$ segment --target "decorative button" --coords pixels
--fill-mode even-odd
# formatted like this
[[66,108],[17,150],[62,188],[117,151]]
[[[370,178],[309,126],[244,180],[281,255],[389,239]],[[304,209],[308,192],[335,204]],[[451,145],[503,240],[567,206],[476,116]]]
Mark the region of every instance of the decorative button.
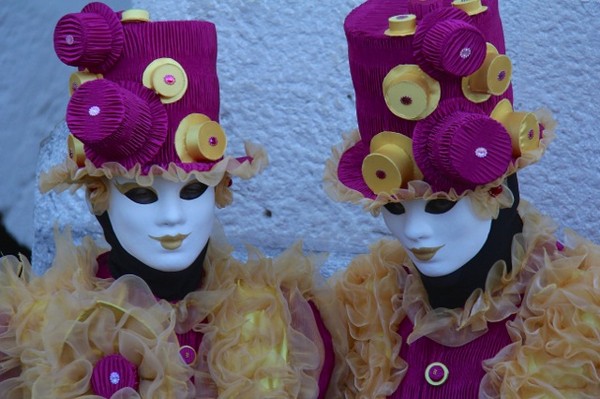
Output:
[[541,136],[539,123],[535,114],[528,112],[514,112],[512,105],[508,99],[504,99],[499,102],[491,113],[491,117],[502,124],[510,135],[512,144],[512,154],[515,158],[520,156],[524,153],[539,148]]
[[79,88],[83,84],[87,82],[102,78],[102,74],[94,74],[92,73],[79,71],[71,74],[69,81],[69,85],[70,95],[73,95],[73,92]]
[[150,15],[148,11],[141,9],[130,9],[122,12],[121,17],[121,22],[125,23],[128,22],[150,22]]
[[488,153],[487,149],[484,147],[478,147],[475,151],[475,155],[479,158],[483,158],[487,157]]
[[120,354],[114,354],[103,357],[95,364],[92,372],[91,381],[92,392],[102,397],[109,398],[121,389],[128,387],[137,390],[139,383],[139,379],[137,366]]
[[485,59],[480,68],[472,74],[462,79],[462,90],[465,97],[475,103],[480,103],[486,101],[493,95],[500,95],[504,93],[510,85],[512,77],[512,63],[507,55],[499,54],[497,49],[491,43],[487,43],[487,49]]
[[452,3],[453,6],[460,9],[464,11],[471,16],[479,14],[485,12],[488,8],[487,6],[483,6],[481,0],[454,0]]
[[84,166],[86,157],[84,149],[84,145],[81,141],[76,138],[71,134],[68,135],[67,142],[68,154],[71,159],[80,167]]
[[388,19],[389,24],[389,28],[385,31],[385,35],[393,37],[398,36],[407,36],[414,35],[416,28],[416,16],[413,14],[403,14],[399,15],[393,16]]
[[176,132],[175,138],[176,152],[183,163],[215,161],[221,158],[225,152],[227,144],[227,139],[225,133],[222,128],[217,122],[213,121],[206,115],[193,113],[187,116],[181,121]]
[[443,363],[439,362],[433,362],[426,368],[425,373],[425,378],[430,385],[434,386],[438,386],[444,384],[448,378],[449,374],[449,370]]
[[96,106],[91,106],[88,111],[88,114],[91,116],[95,116],[99,115],[101,110],[100,107]]
[[441,95],[441,91],[439,83],[424,72],[416,65],[399,65],[392,69],[386,76],[382,84],[384,97],[387,106],[393,114],[407,120],[419,120],[424,118],[431,114],[438,105]]
[[407,181],[418,179],[421,175],[413,159],[412,148],[412,140],[402,134],[391,132],[381,132],[372,139],[370,145],[370,153],[364,160],[362,166],[362,175],[367,185],[375,194],[386,193],[392,193],[393,191],[406,185]]
[[192,365],[195,363],[197,355],[195,350],[190,346],[189,345],[185,345],[181,347],[179,351],[180,355],[184,362],[188,365]]
[[154,90],[160,97],[162,103],[166,104],[175,102],[181,99],[187,90],[188,84],[187,74],[182,66],[176,60],[169,58],[159,58],[150,63],[144,71],[142,79],[144,86]]
[[117,385],[120,381],[120,376],[118,372],[111,372],[109,378],[110,383],[114,385]]

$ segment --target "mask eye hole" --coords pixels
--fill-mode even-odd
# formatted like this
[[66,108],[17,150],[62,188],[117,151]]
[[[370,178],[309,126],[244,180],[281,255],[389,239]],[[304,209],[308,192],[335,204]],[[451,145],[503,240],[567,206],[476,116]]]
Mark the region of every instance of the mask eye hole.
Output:
[[150,204],[156,202],[158,198],[157,194],[152,189],[145,187],[138,187],[127,190],[124,195],[131,200],[139,204]]
[[434,200],[428,201],[425,207],[425,212],[432,214],[441,214],[445,213],[449,211],[456,205],[455,201],[444,199],[436,199]]
[[400,215],[405,213],[405,209],[403,205],[399,202],[395,203],[388,203],[384,205],[387,210],[391,213],[395,215]]
[[199,197],[207,190],[208,186],[204,184],[197,181],[195,181],[188,184],[181,189],[180,194],[180,198],[186,200],[191,200],[195,199]]

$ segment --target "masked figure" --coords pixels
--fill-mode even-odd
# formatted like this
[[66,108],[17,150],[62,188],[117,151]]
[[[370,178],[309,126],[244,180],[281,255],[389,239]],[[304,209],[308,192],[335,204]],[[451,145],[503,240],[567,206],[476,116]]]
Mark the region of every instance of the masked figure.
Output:
[[553,136],[553,122],[547,114],[514,111],[511,83],[512,67],[505,48],[497,0],[369,0],[352,11],[345,20],[350,69],[356,94],[358,129],[334,150],[326,171],[326,189],[334,199],[359,204],[383,218],[395,240],[375,243],[369,254],[354,259],[345,271],[333,277],[338,299],[342,302],[347,330],[349,374],[344,388],[347,398],[468,398],[599,397],[600,387],[598,372],[600,340],[598,248],[569,232],[563,243],[557,240],[553,223],[520,198],[517,172],[539,159]]
[[148,13],[139,9],[116,12],[101,3],[91,3],[78,13],[66,15],[58,22],[54,36],[55,51],[62,61],[78,69],[70,78],[71,97],[66,113],[69,159],[42,176],[42,190],[85,187],[89,205],[101,225],[111,250],[100,249],[89,240],[77,248],[66,234],[57,238],[57,254],[52,267],[42,276],[32,276],[27,261],[3,258],[0,274],[0,390],[2,398],[303,398],[324,398],[326,394],[336,396],[332,332],[343,329],[334,312],[327,317],[332,302],[323,289],[314,285],[315,266],[296,246],[272,261],[253,251],[244,265],[231,257],[231,250],[215,226],[215,208],[231,203],[231,177],[251,178],[267,164],[263,148],[247,143],[247,156],[236,158],[226,155],[227,137],[219,123],[219,89],[216,66],[217,49],[215,25],[204,21],[176,21],[150,22]]

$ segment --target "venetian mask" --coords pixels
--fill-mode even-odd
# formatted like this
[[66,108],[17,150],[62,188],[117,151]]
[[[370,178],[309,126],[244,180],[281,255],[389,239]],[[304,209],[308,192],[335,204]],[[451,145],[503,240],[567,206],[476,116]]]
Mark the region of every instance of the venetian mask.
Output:
[[182,182],[173,182],[157,176],[149,187],[141,186],[131,179],[117,178],[111,181],[108,213],[116,236],[123,248],[133,256],[151,268],[162,271],[180,271],[189,266],[199,255],[207,243],[213,227],[215,203],[215,190],[191,178]]
[[474,257],[482,248],[488,237],[492,222],[491,218],[483,218],[476,214],[470,197],[466,196],[455,202],[443,199],[435,199],[427,201],[422,199],[411,200],[387,204],[382,211],[384,220],[392,234],[400,241],[418,270],[424,275],[431,277],[445,276],[457,270]]

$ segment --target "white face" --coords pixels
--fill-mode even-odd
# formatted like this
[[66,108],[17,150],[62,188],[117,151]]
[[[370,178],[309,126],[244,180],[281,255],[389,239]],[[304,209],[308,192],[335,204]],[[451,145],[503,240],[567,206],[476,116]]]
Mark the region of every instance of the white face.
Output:
[[426,201],[422,199],[403,201],[397,204],[390,204],[382,209],[384,220],[389,229],[405,248],[418,270],[424,275],[431,277],[445,276],[457,270],[469,261],[480,251],[487,239],[493,221],[489,218],[481,218],[474,211],[470,197],[464,197],[458,201],[436,200]]
[[116,237],[127,252],[151,268],[162,271],[179,271],[188,267],[199,255],[207,243],[213,227],[215,202],[214,188],[206,186],[193,179],[183,182],[173,182],[157,176],[151,187],[143,187],[136,184],[134,180],[122,178],[113,179],[110,184],[110,192],[108,212]]

